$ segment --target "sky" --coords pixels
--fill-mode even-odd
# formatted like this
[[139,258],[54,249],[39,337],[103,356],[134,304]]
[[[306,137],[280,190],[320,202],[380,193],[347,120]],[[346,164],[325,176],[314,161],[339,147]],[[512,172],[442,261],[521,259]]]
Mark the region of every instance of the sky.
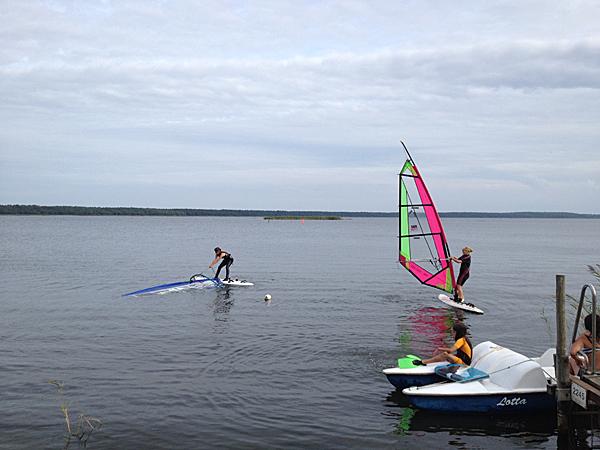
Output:
[[183,208],[391,212],[397,210],[397,175],[405,159],[401,141],[407,145],[439,211],[553,211],[600,214],[600,3],[596,0],[414,1],[162,0],[2,0],[0,10],[0,204],[17,204]]

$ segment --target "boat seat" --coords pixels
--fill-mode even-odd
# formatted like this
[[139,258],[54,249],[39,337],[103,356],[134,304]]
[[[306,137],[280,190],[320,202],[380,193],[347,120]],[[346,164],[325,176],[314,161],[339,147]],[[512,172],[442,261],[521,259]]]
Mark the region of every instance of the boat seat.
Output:
[[530,358],[511,350],[497,345],[489,341],[478,345],[477,352],[472,359],[472,366],[490,375],[489,380],[497,385],[511,390],[518,389],[534,389],[546,385],[546,378],[541,368],[540,364]]

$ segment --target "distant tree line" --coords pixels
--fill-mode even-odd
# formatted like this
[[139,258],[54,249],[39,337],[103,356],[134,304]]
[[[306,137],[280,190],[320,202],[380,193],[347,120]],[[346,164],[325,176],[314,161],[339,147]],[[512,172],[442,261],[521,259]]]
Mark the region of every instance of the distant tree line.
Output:
[[268,210],[198,209],[169,209],[125,207],[98,207],[64,206],[16,205],[0,205],[0,215],[62,215],[85,216],[185,216],[193,217],[198,216],[229,217],[274,217],[287,216],[310,217],[336,216],[345,217],[395,217],[398,213],[360,212],[335,212],[313,211],[278,211]]
[[600,214],[583,214],[563,212],[519,212],[497,213],[473,212],[447,212],[443,213],[439,213],[440,217],[453,218],[554,218],[552,219],[561,218],[584,218],[588,219],[591,218],[596,219],[600,218]]
[[[185,216],[190,217],[201,216],[224,217],[275,217],[286,216],[307,217],[311,216],[366,217],[397,217],[397,212],[347,212],[325,211],[242,210],[226,209],[171,209],[124,207],[98,207],[64,206],[16,205],[0,205],[0,215],[61,215],[84,216]],[[472,212],[443,212],[439,216],[449,218],[591,218],[596,219],[600,218],[600,214],[583,214],[559,212],[520,212],[498,213]]]

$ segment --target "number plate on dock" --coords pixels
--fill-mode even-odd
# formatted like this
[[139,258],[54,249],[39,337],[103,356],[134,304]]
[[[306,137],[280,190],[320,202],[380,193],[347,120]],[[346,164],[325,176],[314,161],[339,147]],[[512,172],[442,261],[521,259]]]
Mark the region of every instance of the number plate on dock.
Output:
[[587,409],[587,390],[583,387],[572,381],[571,386],[571,397],[573,401],[585,409]]

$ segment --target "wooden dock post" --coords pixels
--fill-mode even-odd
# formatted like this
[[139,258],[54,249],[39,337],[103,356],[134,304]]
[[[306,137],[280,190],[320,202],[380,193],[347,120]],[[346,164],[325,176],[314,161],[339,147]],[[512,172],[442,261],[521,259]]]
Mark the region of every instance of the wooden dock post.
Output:
[[566,437],[568,434],[568,414],[570,399],[570,389],[569,364],[567,350],[567,335],[566,324],[565,301],[565,275],[556,275],[556,324],[557,328],[556,365],[557,387],[556,391],[557,407],[557,421],[559,436],[559,441],[561,435]]

